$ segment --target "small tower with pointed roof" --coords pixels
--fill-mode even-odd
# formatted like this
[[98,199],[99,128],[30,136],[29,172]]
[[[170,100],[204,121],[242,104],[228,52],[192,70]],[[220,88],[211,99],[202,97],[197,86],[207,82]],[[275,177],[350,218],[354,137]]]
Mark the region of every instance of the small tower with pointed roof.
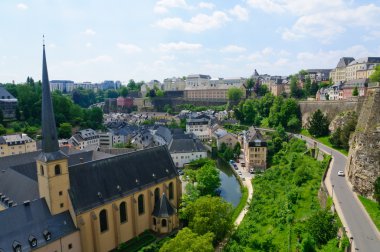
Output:
[[41,198],[44,197],[52,214],[57,214],[65,211],[69,209],[68,204],[68,190],[70,186],[68,170],[68,157],[59,148],[56,125],[55,120],[52,102],[47,68],[45,48],[45,44],[43,44],[42,87],[42,151],[37,158],[37,170],[39,193]]

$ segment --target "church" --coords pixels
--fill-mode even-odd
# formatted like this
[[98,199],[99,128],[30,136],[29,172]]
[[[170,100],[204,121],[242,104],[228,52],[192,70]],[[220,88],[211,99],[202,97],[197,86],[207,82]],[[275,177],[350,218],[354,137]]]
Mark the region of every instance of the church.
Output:
[[182,187],[177,170],[166,146],[160,146],[115,156],[93,151],[83,151],[63,149],[59,148],[46,61],[45,46],[43,46],[42,85],[42,148],[38,151],[0,158],[0,252],[41,251],[57,252],[70,251],[98,252],[109,251],[149,229],[159,234],[166,234],[179,227],[178,210]]

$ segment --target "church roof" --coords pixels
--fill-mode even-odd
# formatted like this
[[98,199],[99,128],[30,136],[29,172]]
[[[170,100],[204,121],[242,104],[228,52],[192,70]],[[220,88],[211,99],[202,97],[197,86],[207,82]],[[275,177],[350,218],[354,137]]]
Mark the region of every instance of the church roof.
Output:
[[162,218],[166,218],[173,215],[176,211],[174,207],[172,206],[164,193],[161,197],[160,201],[155,202],[154,211],[153,209],[152,215],[156,217]]
[[178,176],[176,168],[165,145],[151,148],[116,156],[110,158],[84,163],[69,167],[70,184],[70,188],[69,192],[74,209],[77,214],[91,209],[113,200],[141,190],[154,184],[159,183],[168,179]]
[[[41,247],[51,242],[74,232],[77,230],[71,218],[69,211],[52,216],[44,198],[36,200],[27,203],[18,205],[14,207],[0,211],[0,221],[1,225],[0,232],[0,251],[14,251],[12,245],[15,240],[21,245],[23,251],[28,251],[32,250],[29,242],[29,238],[32,237],[37,240],[37,248]],[[46,239],[46,235],[50,234],[50,239]]]

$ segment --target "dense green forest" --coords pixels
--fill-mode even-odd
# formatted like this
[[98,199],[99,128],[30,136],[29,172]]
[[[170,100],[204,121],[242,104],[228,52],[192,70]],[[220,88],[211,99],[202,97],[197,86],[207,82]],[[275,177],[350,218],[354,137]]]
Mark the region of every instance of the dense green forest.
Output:
[[243,221],[231,238],[225,250],[234,252],[245,251],[339,251],[336,237],[338,226],[336,217],[326,210],[321,209],[317,196],[322,176],[328,164],[328,157],[323,161],[317,161],[310,156],[304,154],[309,152],[304,142],[296,139],[291,139],[288,143],[284,143],[280,151],[273,156],[272,165],[267,171],[253,180],[254,194],[247,214]]
[[[41,124],[41,92],[42,94],[41,82],[28,81],[29,83],[13,85],[15,84],[6,84],[4,86],[12,95],[18,99],[18,107],[16,113],[17,122],[11,122],[4,126],[6,126],[16,132],[22,131],[34,135]],[[52,99],[57,127],[59,127],[63,124],[67,123],[74,127],[98,129],[102,127],[103,113],[100,108],[85,109],[74,103],[70,96],[61,94],[60,92],[52,92]]]

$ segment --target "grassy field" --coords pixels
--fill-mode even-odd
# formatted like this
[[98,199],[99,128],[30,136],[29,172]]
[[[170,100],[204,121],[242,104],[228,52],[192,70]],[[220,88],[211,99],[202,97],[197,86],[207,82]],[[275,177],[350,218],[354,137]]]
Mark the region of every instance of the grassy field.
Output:
[[335,147],[333,146],[332,145],[329,140],[329,136],[320,137],[316,138],[312,137],[310,134],[306,129],[302,129],[301,132],[302,135],[307,136],[309,137],[317,140],[323,144],[338,151],[347,156],[348,156],[348,151],[344,149]]
[[378,230],[380,231],[380,205],[376,202],[366,198],[362,196],[359,196],[359,198],[366,210],[375,224]]

